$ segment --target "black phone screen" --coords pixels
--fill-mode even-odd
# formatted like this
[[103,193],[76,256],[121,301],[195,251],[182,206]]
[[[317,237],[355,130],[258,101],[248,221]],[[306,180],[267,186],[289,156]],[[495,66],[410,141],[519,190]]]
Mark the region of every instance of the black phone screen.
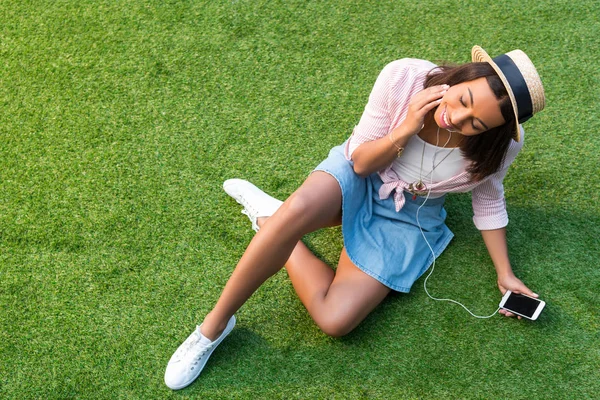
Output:
[[505,303],[503,307],[511,311],[514,311],[520,314],[531,318],[540,304],[540,301],[520,294],[511,293]]

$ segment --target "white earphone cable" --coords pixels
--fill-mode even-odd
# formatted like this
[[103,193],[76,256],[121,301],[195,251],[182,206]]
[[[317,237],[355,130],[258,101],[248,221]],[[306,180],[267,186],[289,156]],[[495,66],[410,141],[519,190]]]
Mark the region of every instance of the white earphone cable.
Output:
[[[433,184],[433,170],[430,176],[430,183],[427,190],[427,194],[424,201],[418,208],[416,214],[416,220],[419,227],[421,233],[425,241],[431,252],[433,258],[433,262],[431,266],[430,271],[424,281],[424,289],[427,295],[432,299],[436,301],[445,301],[457,304],[464,308],[471,315],[476,318],[483,319],[490,318],[496,314],[500,310],[500,306],[494,313],[487,316],[480,316],[476,315],[472,312],[465,306],[461,303],[457,301],[452,299],[442,298],[437,298],[432,296],[427,289],[426,285],[427,281],[434,271],[436,260],[435,252],[428,241],[424,233],[419,220],[419,212],[426,203],[429,198],[431,191],[431,187]],[[432,163],[435,167],[435,159],[437,155],[437,147],[439,143],[439,128],[438,128],[436,144],[436,150],[433,157]],[[450,137],[444,146],[450,141]]]

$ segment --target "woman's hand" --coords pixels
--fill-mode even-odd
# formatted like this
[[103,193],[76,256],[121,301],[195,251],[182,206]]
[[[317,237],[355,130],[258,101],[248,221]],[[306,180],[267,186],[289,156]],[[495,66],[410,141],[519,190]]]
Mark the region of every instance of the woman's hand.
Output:
[[[414,135],[419,133],[423,127],[425,118],[428,112],[440,104],[442,97],[446,92],[449,87],[448,85],[439,85],[422,90],[412,97],[409,103],[407,114],[403,122],[385,136],[375,140],[369,140],[359,145],[352,154],[353,168],[356,174],[363,177],[387,167],[398,157],[398,151],[405,146],[409,139]],[[385,110],[379,110],[379,112],[385,112]],[[388,125],[385,130],[389,129]]]
[[[523,284],[524,283],[512,274],[502,278],[498,278],[497,284],[503,296],[507,290],[509,290],[514,293],[519,293],[527,295],[536,298],[539,296],[532,292],[528,287]],[[513,317],[516,315],[506,310],[502,309],[498,312],[508,317]],[[517,319],[522,319],[519,315]]]
[[445,94],[449,87],[448,85],[437,85],[424,89],[418,93],[410,100],[406,118],[401,125],[406,135],[411,136],[420,132],[424,125],[424,120],[427,113],[439,105],[444,94]]

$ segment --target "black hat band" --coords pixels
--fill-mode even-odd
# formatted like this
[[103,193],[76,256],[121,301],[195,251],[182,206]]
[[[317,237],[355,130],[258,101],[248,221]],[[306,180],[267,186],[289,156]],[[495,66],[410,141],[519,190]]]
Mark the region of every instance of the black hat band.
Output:
[[520,71],[511,58],[505,54],[501,55],[493,58],[493,62],[500,68],[511,88],[517,104],[517,111],[519,118],[519,123],[523,123],[533,116],[533,108],[530,93],[527,87],[527,85]]

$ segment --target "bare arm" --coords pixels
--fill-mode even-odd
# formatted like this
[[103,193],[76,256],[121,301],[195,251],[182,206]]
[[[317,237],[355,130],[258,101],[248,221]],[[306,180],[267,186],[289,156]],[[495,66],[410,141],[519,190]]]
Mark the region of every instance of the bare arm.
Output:
[[[508,248],[506,238],[506,228],[491,230],[482,230],[481,233],[496,270],[498,278],[497,283],[502,295],[508,290],[517,293],[521,293],[535,297],[539,296],[534,293],[517,278],[513,273],[508,254]],[[515,315],[502,309],[500,313],[510,317]]]
[[399,149],[404,147],[412,135],[408,135],[404,133],[403,125],[400,125],[389,134],[379,139],[363,143],[353,152],[352,157],[354,164],[354,170],[356,174],[365,177],[388,166],[398,157]]
[[509,276],[513,274],[508,255],[508,250],[506,238],[506,228],[499,228],[501,229],[489,230],[482,230],[481,233],[491,258],[494,264],[498,277],[502,277]]

